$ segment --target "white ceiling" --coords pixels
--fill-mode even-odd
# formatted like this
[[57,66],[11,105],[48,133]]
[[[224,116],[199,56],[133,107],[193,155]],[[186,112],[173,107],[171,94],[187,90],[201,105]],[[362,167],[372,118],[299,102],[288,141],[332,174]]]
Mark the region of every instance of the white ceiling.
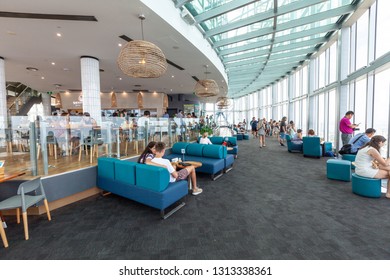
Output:
[[[47,0],[1,0],[0,12],[34,13],[45,14],[78,15],[95,16],[98,22],[0,17],[0,56],[5,59],[6,81],[22,83],[41,92],[54,91],[65,91],[71,89],[81,89],[80,68],[80,56],[92,56],[98,58],[100,62],[100,68],[105,71],[100,74],[102,92],[109,92],[113,90],[119,92],[126,91],[130,92],[134,89],[145,89],[159,92],[192,94],[196,81],[190,76],[196,76],[200,79],[205,77],[205,70],[204,65],[209,65],[207,77],[216,80],[222,90],[226,89],[223,77],[202,53],[173,28],[157,15],[150,10],[139,0],[116,0],[112,1],[100,0],[87,1],[82,0],[51,1]],[[161,48],[167,59],[184,68],[183,72],[169,65],[165,75],[156,79],[138,79],[125,76],[117,66],[116,60],[120,50],[119,43],[127,43],[118,37],[123,34],[133,39],[141,39],[141,25],[138,17],[140,13],[145,14],[144,29],[145,40],[152,42]],[[28,71],[25,67],[34,67],[40,69],[36,72]],[[57,37],[56,33],[61,33],[63,37]],[[61,84],[58,89],[54,84]],[[55,65],[50,64],[55,61]]]

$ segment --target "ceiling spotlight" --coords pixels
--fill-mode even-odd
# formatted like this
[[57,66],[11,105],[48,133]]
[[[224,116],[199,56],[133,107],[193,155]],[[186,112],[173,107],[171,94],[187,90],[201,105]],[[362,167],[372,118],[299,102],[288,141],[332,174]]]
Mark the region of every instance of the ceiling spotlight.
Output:
[[26,67],[26,70],[35,72],[39,70],[38,69],[34,67]]
[[55,88],[57,89],[61,87],[63,85],[59,84],[54,84]]
[[62,37],[62,34],[61,33],[57,33],[56,36],[58,37]]
[[42,80],[46,78],[44,77],[43,75],[41,78]]
[[55,65],[55,62],[51,62],[51,65]]
[[119,45],[117,46],[122,47],[122,44],[120,43],[117,44]]

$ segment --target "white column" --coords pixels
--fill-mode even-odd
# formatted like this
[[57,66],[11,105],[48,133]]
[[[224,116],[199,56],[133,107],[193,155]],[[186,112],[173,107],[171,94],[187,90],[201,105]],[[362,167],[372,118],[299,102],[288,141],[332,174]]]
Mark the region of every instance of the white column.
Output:
[[51,114],[51,96],[49,94],[45,93],[41,93],[42,99],[43,111],[43,115],[46,116],[50,116]]
[[8,127],[7,126],[7,117],[8,113],[7,110],[7,93],[6,88],[5,71],[5,67],[4,58],[0,56],[0,129]]
[[101,122],[101,109],[100,86],[99,59],[87,56],[83,56],[80,58],[81,64],[81,79],[83,98],[83,112],[89,112],[90,114],[97,122],[99,125]]

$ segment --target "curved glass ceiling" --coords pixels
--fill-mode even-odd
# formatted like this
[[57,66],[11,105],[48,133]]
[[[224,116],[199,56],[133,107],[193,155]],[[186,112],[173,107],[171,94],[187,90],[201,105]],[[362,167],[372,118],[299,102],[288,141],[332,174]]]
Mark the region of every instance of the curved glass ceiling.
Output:
[[224,64],[228,77],[228,96],[235,98],[259,90],[280,79],[310,58],[321,46],[327,42],[335,30],[339,29],[344,21],[356,10],[359,0],[263,0],[259,1],[243,0],[172,0],[178,9],[187,9],[195,19],[195,23],[210,43]]

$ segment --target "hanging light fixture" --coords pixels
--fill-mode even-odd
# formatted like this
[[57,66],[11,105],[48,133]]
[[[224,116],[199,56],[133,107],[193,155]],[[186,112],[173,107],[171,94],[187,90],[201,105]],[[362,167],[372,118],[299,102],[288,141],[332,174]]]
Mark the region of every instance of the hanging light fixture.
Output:
[[161,49],[152,43],[144,40],[143,27],[143,20],[145,20],[145,16],[141,14],[138,18],[141,20],[142,40],[134,40],[129,42],[123,46],[117,59],[118,66],[122,71],[125,74],[131,77],[140,78],[155,78],[159,77],[164,74],[167,68],[167,64],[165,56],[161,50]]
[[139,109],[143,109],[144,108],[143,103],[143,97],[142,92],[139,92],[137,96],[137,100],[138,106]]
[[218,109],[222,110],[223,109],[228,109],[231,105],[231,100],[226,97],[219,97],[217,100],[216,104],[218,108]]
[[168,102],[169,104],[168,99],[168,95],[166,94],[164,94],[163,99],[163,106],[162,107],[166,109],[167,107],[168,109]]
[[111,92],[111,107],[115,108],[116,106],[117,108],[117,101],[116,94],[113,90],[113,92]]
[[194,93],[199,97],[210,97],[217,96],[219,93],[219,89],[218,85],[215,81],[211,79],[207,79],[208,70],[207,72],[208,65],[205,65],[206,72],[205,70],[206,78],[202,80],[200,80],[198,81],[195,86]]

